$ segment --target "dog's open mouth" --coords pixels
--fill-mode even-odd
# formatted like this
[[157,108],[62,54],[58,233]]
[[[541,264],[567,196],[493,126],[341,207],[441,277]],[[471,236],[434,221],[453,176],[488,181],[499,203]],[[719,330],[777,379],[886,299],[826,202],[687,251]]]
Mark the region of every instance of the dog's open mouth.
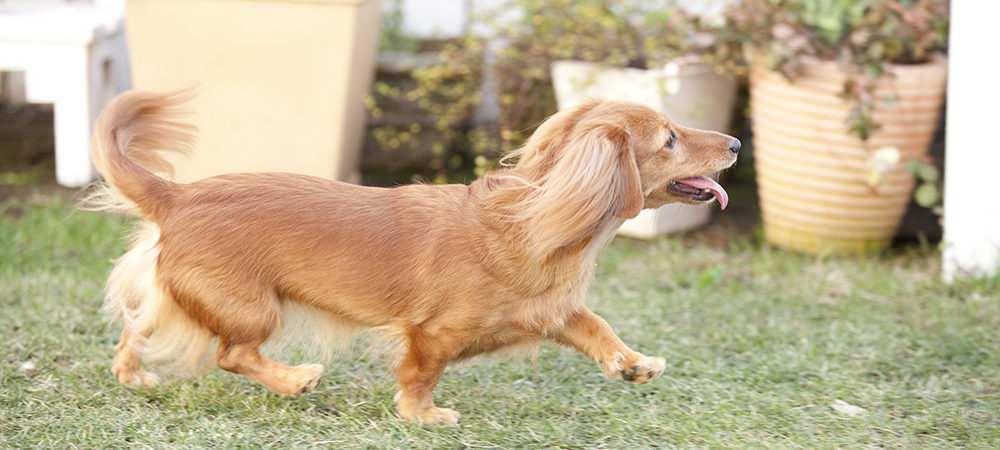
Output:
[[718,199],[723,210],[725,209],[728,203],[728,194],[720,184],[708,177],[703,176],[699,177],[687,178],[673,181],[667,184],[666,188],[673,192],[685,195],[690,195],[693,200],[698,201],[708,201],[714,198]]

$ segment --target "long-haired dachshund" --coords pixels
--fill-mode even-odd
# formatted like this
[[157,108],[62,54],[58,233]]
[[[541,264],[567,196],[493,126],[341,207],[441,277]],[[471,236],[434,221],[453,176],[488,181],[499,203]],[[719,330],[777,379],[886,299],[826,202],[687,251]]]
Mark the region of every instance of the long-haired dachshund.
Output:
[[599,365],[605,376],[643,384],[661,375],[665,359],[645,356],[627,347],[605,321],[585,307],[584,299],[594,272],[596,255],[624,221],[642,210],[676,202],[699,205],[718,199],[724,208],[728,197],[720,185],[706,176],[734,164],[741,142],[724,134],[681,127],[651,108],[632,102],[591,100],[549,118],[513,156],[517,164],[496,170],[468,185],[410,185],[391,188],[364,187],[302,175],[282,173],[227,174],[181,185],[151,173],[171,171],[165,155],[192,151],[196,129],[182,120],[183,94],[162,95],[133,91],[114,99],[96,125],[93,159],[107,181],[98,208],[126,210],[143,218],[128,252],[117,261],[107,284],[105,309],[124,324],[111,371],[126,385],[149,385],[159,378],[141,367],[141,360],[168,362],[175,371],[189,374],[211,362],[224,370],[247,376],[281,396],[308,392],[318,384],[324,367],[316,363],[291,367],[265,358],[258,348],[284,327],[288,310],[306,310],[317,326],[309,332],[326,339],[338,330],[377,327],[398,341],[396,409],[403,418],[425,424],[458,422],[458,412],[436,407],[431,394],[449,362],[548,339],[577,349]]

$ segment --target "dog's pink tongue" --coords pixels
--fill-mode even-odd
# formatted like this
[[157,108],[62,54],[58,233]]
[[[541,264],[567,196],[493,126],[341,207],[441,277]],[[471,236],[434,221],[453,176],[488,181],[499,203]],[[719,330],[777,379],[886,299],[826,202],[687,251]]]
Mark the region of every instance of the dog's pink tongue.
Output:
[[712,179],[704,176],[703,177],[687,178],[688,179],[677,180],[676,183],[688,185],[699,189],[711,191],[715,197],[719,200],[722,209],[724,210],[728,203],[728,194],[721,185]]

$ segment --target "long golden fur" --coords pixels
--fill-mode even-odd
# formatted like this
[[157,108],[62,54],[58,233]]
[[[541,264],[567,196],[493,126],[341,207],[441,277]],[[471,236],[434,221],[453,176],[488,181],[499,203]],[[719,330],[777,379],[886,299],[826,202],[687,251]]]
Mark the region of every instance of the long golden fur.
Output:
[[159,378],[141,367],[142,359],[166,362],[176,372],[193,373],[210,364],[250,378],[283,396],[308,392],[319,383],[323,367],[317,363],[290,367],[263,357],[258,349],[284,326],[287,311],[293,307],[312,311],[321,332],[377,326],[399,340],[397,411],[403,418],[424,423],[457,423],[459,413],[435,406],[431,393],[449,362],[548,339],[577,349],[596,362],[607,377],[645,384],[665,369],[665,359],[645,356],[628,348],[605,321],[585,307],[584,298],[593,275],[595,256],[624,221],[642,210],[673,202],[699,204],[726,197],[722,188],[703,177],[734,164],[740,141],[723,134],[680,127],[652,109],[635,103],[593,100],[549,118],[515,155],[517,164],[494,171],[468,185],[410,185],[391,188],[365,187],[301,175],[280,173],[227,174],[187,184],[172,183],[148,170],[170,172],[164,153],[188,153],[194,146],[196,129],[181,119],[182,94],[161,95],[135,91],[117,97],[98,120],[92,156],[108,185],[96,208],[127,211],[145,218],[134,234],[131,249],[119,259],[108,281],[105,309],[122,322],[123,328],[112,370],[124,385],[149,385]]

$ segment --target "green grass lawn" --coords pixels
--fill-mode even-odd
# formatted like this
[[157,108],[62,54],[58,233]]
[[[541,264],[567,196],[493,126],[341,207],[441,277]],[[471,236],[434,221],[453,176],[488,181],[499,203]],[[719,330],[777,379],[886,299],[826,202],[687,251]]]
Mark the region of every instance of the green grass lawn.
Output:
[[[66,200],[9,201],[0,205],[0,448],[511,448],[996,448],[1000,443],[1000,283],[997,279],[945,285],[940,282],[938,253],[914,248],[870,258],[818,258],[792,254],[736,236],[721,246],[692,236],[646,242],[618,238],[602,254],[589,303],[636,351],[668,358],[663,377],[640,387],[605,380],[596,365],[575,352],[545,344],[539,352],[537,377],[528,361],[488,359],[448,370],[435,392],[438,405],[457,409],[464,417],[457,427],[425,427],[400,421],[392,411],[393,380],[378,357],[364,357],[362,343],[353,357],[331,361],[321,386],[305,396],[281,398],[242,377],[216,370],[193,380],[169,380],[155,387],[134,389],[119,386],[109,370],[119,329],[100,314],[103,284],[114,258],[123,253],[129,222],[111,215],[73,211]],[[837,399],[865,410],[852,416],[831,408]],[[280,359],[293,364],[306,363],[304,352],[295,349]]]

